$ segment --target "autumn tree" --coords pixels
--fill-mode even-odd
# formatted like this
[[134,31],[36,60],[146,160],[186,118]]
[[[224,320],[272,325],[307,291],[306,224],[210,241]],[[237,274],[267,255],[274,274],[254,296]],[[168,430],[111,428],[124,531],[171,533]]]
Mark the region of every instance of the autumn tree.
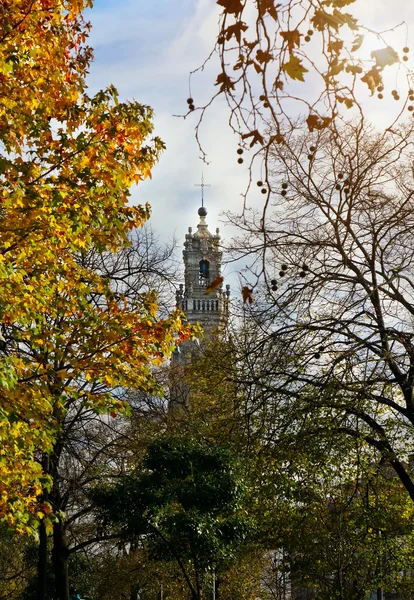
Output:
[[[210,100],[224,96],[229,108],[229,122],[238,139],[238,164],[248,161],[249,179],[241,216],[231,215],[229,220],[239,228],[240,236],[233,244],[234,255],[252,261],[243,289],[244,313],[252,312],[252,334],[238,356],[239,381],[244,383],[251,433],[267,432],[267,439],[296,443],[303,435],[307,441],[317,438],[324,448],[334,440],[354,438],[370,446],[374,458],[391,464],[412,500],[414,493],[409,465],[413,430],[412,400],[411,293],[412,270],[411,217],[412,177],[410,147],[413,127],[403,121],[412,115],[414,98],[412,72],[408,67],[410,50],[402,32],[400,47],[394,47],[387,36],[357,19],[358,1],[293,2],[218,0],[221,12],[215,47],[208,60],[218,57],[217,91]],[[189,111],[200,111],[195,133],[202,147],[201,122],[212,101],[198,108],[194,72],[190,79]],[[388,97],[387,114],[371,128],[366,122],[365,111]],[[398,66],[392,86],[388,75]],[[262,205],[255,195],[255,190],[264,195]]]
[[[255,297],[254,316],[244,307],[244,321],[233,323],[231,341],[213,349],[189,367],[194,385],[194,415],[197,431],[210,434],[209,443],[214,443],[214,432],[230,441],[243,459],[255,500],[248,505],[249,522],[256,525],[251,531],[238,567],[242,571],[235,576],[247,589],[258,590],[266,598],[283,598],[292,586],[322,598],[361,598],[378,588],[392,592],[397,590],[405,597],[412,593],[413,581],[407,569],[412,560],[413,505],[409,495],[387,460],[361,436],[344,436],[336,428],[335,416],[317,406],[318,390],[314,391],[316,401],[310,410],[302,410],[303,404],[292,402],[292,390],[277,387],[272,378],[290,367],[301,368],[296,352],[287,353],[283,337],[270,337],[268,346],[260,345],[264,332],[270,333],[273,316],[269,316],[269,294],[261,298]],[[234,574],[229,570],[221,575],[219,591],[225,595]],[[307,400],[310,406],[312,390],[301,387],[297,395],[308,394]],[[192,410],[189,406],[183,426],[190,427]],[[256,576],[244,580],[244,568]],[[239,597],[234,589],[230,597]],[[405,467],[411,475],[410,466],[405,463]]]
[[0,599],[19,600],[24,597],[25,592],[36,571],[36,547],[34,539],[20,535],[8,527],[6,523],[2,523],[0,530]]
[[280,590],[283,581],[285,594],[291,586],[297,596],[312,594],[321,599],[342,598],[365,598],[378,589],[399,594],[403,597],[410,597],[413,592],[413,580],[409,570],[413,552],[413,506],[404,488],[389,466],[376,462],[375,457],[364,445],[353,442],[323,464],[306,467],[307,475],[301,486],[297,484],[300,464],[296,465],[296,484],[281,486],[276,494],[275,502],[276,512],[268,515],[269,548],[273,548],[274,566],[262,574],[268,589]]
[[[142,377],[151,364],[160,363],[173,346],[174,338],[167,338],[170,326],[178,332],[180,327],[175,314],[159,322],[155,295],[158,289],[166,295],[165,284],[169,286],[175,273],[171,247],[156,246],[151,229],[133,232],[130,245],[115,253],[92,251],[80,253],[74,256],[78,268],[82,268],[86,293],[81,306],[82,313],[67,312],[71,302],[71,289],[63,288],[49,302],[41,318],[36,319],[36,327],[25,328],[14,323],[4,329],[4,355],[13,354],[31,374],[27,384],[55,390],[56,397],[53,414],[55,429],[50,453],[43,452],[42,461],[44,472],[51,477],[52,485],[47,491],[47,503],[42,512],[53,510],[53,522],[49,524],[53,537],[51,552],[58,598],[69,597],[68,561],[73,554],[105,538],[96,531],[86,493],[88,487],[105,474],[121,472],[128,455],[125,421],[115,422],[115,417],[125,409],[129,413],[129,403],[125,398],[127,389],[156,392],[160,388],[149,371]],[[42,522],[38,582],[45,582],[47,555],[46,529]],[[152,327],[159,328],[159,342],[151,348],[144,348],[150,339]],[[139,320],[145,316],[145,325],[138,332]],[[91,291],[90,282],[96,281],[100,285]],[[109,411],[109,417],[101,417]],[[103,375],[96,377],[99,370]]]
[[[73,555],[106,538],[97,531],[92,518],[87,490],[104,476],[119,474],[127,463],[133,441],[128,433],[127,422],[122,418],[115,419],[117,411],[113,412],[109,420],[97,414],[96,407],[99,397],[112,394],[130,408],[128,390],[142,389],[134,382],[121,390],[112,390],[110,381],[101,382],[82,380],[70,383],[70,379],[62,378],[63,389],[66,396],[66,409],[60,421],[49,462],[49,471],[53,478],[53,486],[49,494],[48,501],[55,513],[66,517],[56,519],[53,525],[54,537],[52,556],[55,564],[55,580],[65,582],[68,588],[70,580],[66,566],[63,573],[56,570],[58,563],[65,566]],[[172,255],[174,246],[157,244],[153,233],[149,227],[133,232],[130,246],[123,248],[116,254],[91,252],[79,257],[80,262],[94,272],[98,272],[111,288],[111,300],[122,297],[126,306],[130,305],[135,310],[140,298],[150,289],[152,294],[158,291],[165,297],[169,294],[167,288],[175,275],[175,266]],[[107,306],[107,298],[95,295],[92,302],[104,313]],[[107,376],[110,372],[111,352],[105,352],[105,359],[108,363]],[[90,331],[81,333],[85,343],[89,342]],[[73,323],[66,319],[68,330],[72,331]],[[87,401],[88,394],[93,394],[93,404]],[[81,352],[79,338],[76,344],[76,352]],[[133,346],[128,346],[128,355],[133,351]],[[28,347],[25,356],[32,355]],[[53,364],[48,370],[53,373]],[[65,351],[69,351],[69,343]]]
[[73,589],[84,598],[99,598],[103,600],[151,600],[158,597],[162,594],[172,600],[181,600],[186,594],[186,587],[183,583],[177,568],[169,562],[155,561],[151,559],[146,548],[141,545],[137,547],[132,544],[122,544],[118,541],[117,543],[101,545],[98,553],[89,552],[84,556],[78,555],[73,563],[71,571],[72,573]]
[[349,482],[341,489],[339,485],[328,485],[327,494],[321,494],[311,503],[297,508],[290,540],[285,539],[285,561],[289,555],[291,584],[315,590],[320,599],[343,598],[358,600],[378,590],[401,594],[405,598],[412,597],[414,591],[412,577],[409,570],[413,554],[413,516],[412,509],[401,485],[393,479],[361,480],[359,486]]
[[[115,294],[109,280],[83,259],[92,252],[112,252],[129,244],[128,231],[143,224],[149,215],[149,206],[127,206],[130,186],[148,176],[164,145],[159,138],[152,138],[152,109],[135,102],[118,102],[117,92],[112,86],[90,98],[86,92],[85,77],[92,53],[85,43],[89,28],[81,14],[90,1],[24,0],[20,2],[1,2],[0,29],[0,134],[1,138],[0,175],[2,208],[0,212],[0,311],[2,332],[1,365],[1,516],[21,531],[32,531],[40,518],[43,554],[39,563],[45,565],[45,525],[50,507],[46,500],[58,482],[53,480],[62,447],[61,434],[68,415],[79,409],[115,415],[126,406],[111,390],[118,387],[154,388],[150,367],[169,355],[180,335],[186,336],[178,313],[159,320],[155,294],[148,289],[131,300],[126,293]],[[58,598],[68,598],[66,576],[59,577]],[[53,532],[57,535],[63,520],[54,521]],[[40,464],[36,459],[39,452],[44,456]]]
[[[412,538],[413,516],[411,500],[393,471],[364,439],[345,438],[335,433],[334,425],[326,414],[324,423],[316,407],[314,416],[296,411],[288,396],[271,386],[271,378],[275,369],[296,360],[296,355],[288,356],[282,340],[273,339],[264,352],[254,347],[261,335],[260,329],[269,330],[269,324],[253,318],[245,308],[245,320],[233,322],[231,340],[215,340],[194,354],[186,370],[191,391],[189,403],[170,416],[170,425],[179,431],[194,432],[208,440],[209,445],[229,443],[241,458],[248,473],[252,499],[248,504],[249,532],[236,564],[217,573],[218,593],[220,598],[256,597],[259,592],[264,598],[284,598],[291,586],[326,597],[361,598],[379,587],[408,594],[412,583],[409,576],[401,578],[400,574],[412,560]],[[254,298],[257,313],[261,298]]]

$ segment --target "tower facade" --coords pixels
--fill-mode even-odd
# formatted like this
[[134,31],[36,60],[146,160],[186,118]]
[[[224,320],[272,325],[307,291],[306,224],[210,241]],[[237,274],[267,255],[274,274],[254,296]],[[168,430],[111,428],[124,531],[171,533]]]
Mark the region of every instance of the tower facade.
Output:
[[[228,320],[230,289],[229,284],[223,291],[223,281],[221,277],[222,255],[218,228],[213,236],[209,230],[206,221],[207,211],[203,205],[198,211],[199,221],[195,234],[190,226],[185,238],[183,254],[184,270],[184,284],[180,284],[176,296],[177,305],[185,314],[189,322],[193,324],[199,323],[203,327],[204,333],[204,341],[208,342],[225,329]],[[187,405],[190,401],[192,391],[184,379],[185,370],[192,358],[203,349],[193,341],[186,341],[173,353],[170,369],[170,409],[175,410]]]
[[[227,284],[224,291],[221,278],[222,256],[220,244],[219,228],[214,235],[209,231],[206,221],[207,211],[203,205],[198,211],[199,221],[195,234],[190,226],[185,238],[183,254],[184,268],[184,284],[180,285],[176,295],[177,307],[182,309],[190,323],[200,323],[204,330],[204,335],[207,340],[212,337],[213,332],[224,328],[228,319],[228,311],[230,292],[230,286]],[[217,284],[213,289],[209,288],[212,283]]]

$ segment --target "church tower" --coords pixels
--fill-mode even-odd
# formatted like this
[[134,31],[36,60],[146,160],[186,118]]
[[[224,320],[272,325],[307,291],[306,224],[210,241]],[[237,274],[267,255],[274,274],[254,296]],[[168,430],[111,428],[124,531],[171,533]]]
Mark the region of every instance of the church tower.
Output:
[[[230,288],[229,284],[223,291],[223,279],[221,275],[221,262],[223,254],[220,247],[220,237],[218,228],[214,236],[209,230],[206,221],[207,211],[203,205],[198,210],[199,221],[196,233],[189,227],[185,238],[183,254],[184,266],[184,284],[180,284],[176,294],[177,305],[185,314],[190,323],[198,323],[204,328],[204,342],[208,342],[225,329],[228,320],[229,310]],[[180,406],[187,405],[191,397],[191,390],[183,379],[185,369],[192,357],[203,351],[203,342],[199,345],[192,341],[182,343],[172,356],[170,371],[170,408],[175,410]]]
[[[203,205],[198,209],[199,221],[195,234],[190,226],[185,238],[183,254],[184,270],[184,284],[180,284],[176,294],[177,307],[184,312],[189,322],[193,324],[198,323],[204,328],[204,341],[208,342],[225,329],[228,320],[230,289],[229,284],[223,291],[223,279],[221,275],[222,252],[220,246],[219,228],[214,235],[209,231],[206,221],[207,211]],[[192,341],[186,341],[173,353],[170,368],[170,409],[176,410],[180,406],[184,406],[189,403],[191,396],[191,389],[184,381],[183,377],[186,366],[194,355],[203,351],[203,341],[200,345]],[[210,287],[213,282],[214,288]]]
[[[225,328],[228,318],[228,309],[230,293],[230,286],[226,284],[226,291],[223,290],[221,275],[222,252],[220,246],[219,228],[214,235],[209,231],[206,221],[207,211],[205,207],[201,206],[198,211],[200,220],[195,233],[189,228],[185,238],[183,254],[184,268],[184,284],[180,285],[176,295],[177,301],[177,307],[182,309],[190,323],[200,323],[204,330],[205,340],[210,339],[213,333]],[[215,281],[219,284],[210,291],[209,286]]]

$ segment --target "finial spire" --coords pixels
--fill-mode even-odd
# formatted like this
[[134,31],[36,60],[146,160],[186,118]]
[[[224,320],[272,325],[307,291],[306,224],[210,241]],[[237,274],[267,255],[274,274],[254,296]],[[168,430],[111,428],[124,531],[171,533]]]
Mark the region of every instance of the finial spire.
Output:
[[200,206],[204,207],[204,188],[207,187],[211,187],[211,185],[209,184],[205,184],[204,181],[203,171],[202,173],[201,180],[201,184],[194,184],[195,187],[201,187],[201,193],[202,205]]

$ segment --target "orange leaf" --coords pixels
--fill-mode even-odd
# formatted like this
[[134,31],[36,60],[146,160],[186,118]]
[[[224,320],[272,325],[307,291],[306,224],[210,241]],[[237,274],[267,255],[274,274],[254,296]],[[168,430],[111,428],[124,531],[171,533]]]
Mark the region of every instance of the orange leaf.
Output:
[[354,75],[364,72],[361,66],[357,65],[352,65],[348,64],[346,67],[345,71]]
[[274,0],[258,0],[257,4],[260,17],[264,17],[266,12],[276,21],[278,21],[277,9],[282,5],[279,3],[275,5]]
[[382,77],[379,71],[374,67],[368,71],[362,78],[361,76],[361,81],[365,82],[368,86],[370,90],[372,95],[374,94],[377,87],[379,85],[382,83]]
[[260,41],[256,40],[252,42],[247,42],[247,41],[244,37],[243,42],[244,46],[245,46],[250,49],[248,50],[253,50],[254,48],[259,42]]
[[347,108],[352,108],[354,102],[352,98],[343,97],[343,96],[336,95],[338,102],[343,103],[344,103]]
[[205,294],[206,295],[208,295],[216,289],[223,283],[225,277],[219,276],[215,278],[206,289]]
[[220,85],[220,91],[222,92],[228,90],[234,89],[234,84],[229,76],[224,71],[218,75],[217,78],[215,85]]
[[329,70],[326,75],[326,78],[334,77],[344,70],[344,68],[346,64],[346,60],[343,60],[339,62],[337,57],[335,57],[333,61],[330,63]]
[[331,14],[323,10],[317,9],[311,19],[314,27],[319,31],[331,28],[338,32],[339,28],[346,24],[351,30],[358,30],[357,21],[351,14],[341,12],[335,8]]
[[285,139],[283,135],[279,133],[278,133],[269,140],[272,142],[274,142],[278,144],[283,144],[285,143]]
[[328,52],[333,53],[340,54],[341,51],[343,47],[343,43],[345,43],[341,40],[336,40],[328,43]]
[[364,35],[360,34],[355,37],[354,42],[351,49],[351,52],[354,52],[358,50],[362,45],[364,39]]
[[321,130],[328,127],[331,122],[332,122],[332,118],[326,117],[321,117],[318,115],[309,115],[307,119],[306,118],[306,122],[308,126],[309,132],[313,132],[315,130]]
[[261,63],[266,63],[270,62],[273,58],[272,54],[268,52],[265,52],[260,49],[258,49],[256,55],[256,60]]

